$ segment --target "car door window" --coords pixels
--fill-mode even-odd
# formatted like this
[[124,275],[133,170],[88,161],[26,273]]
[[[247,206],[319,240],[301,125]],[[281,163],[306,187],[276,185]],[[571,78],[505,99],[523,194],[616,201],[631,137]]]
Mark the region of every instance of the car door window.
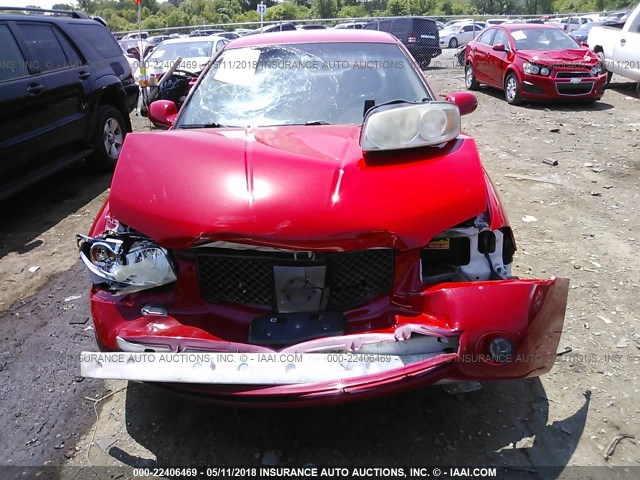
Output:
[[112,34],[103,26],[97,23],[93,24],[87,24],[77,23],[69,26],[69,29],[73,32],[79,35],[103,58],[110,58],[119,57],[120,53],[120,49],[118,44]]
[[42,24],[18,24],[18,28],[22,31],[23,36],[27,39],[27,44],[34,57],[35,65],[43,72],[65,68],[68,64],[68,60],[60,43],[51,26]]
[[487,45],[487,46],[491,45],[491,43],[496,33],[496,29],[489,29],[479,36],[477,42],[480,44]]
[[2,47],[0,50],[0,82],[22,77],[29,75],[24,58],[12,34],[7,25],[0,25],[0,44]]
[[509,41],[508,36],[504,30],[498,30],[493,40],[492,45],[496,45],[500,43],[501,43],[507,48],[509,48]]
[[387,32],[390,32],[391,28],[391,21],[380,21],[379,24],[379,30]]
[[467,32],[472,32],[473,30],[473,26],[470,25],[468,26],[463,27],[462,31],[466,33]]
[[215,50],[216,52],[223,48],[223,46],[230,42],[227,41],[225,40],[220,40],[216,43]]
[[61,33],[57,31],[57,37],[61,44],[63,48],[64,53],[67,59],[67,64],[73,66],[79,66],[84,63],[81,59],[76,49],[66,37]]
[[409,19],[395,19],[393,23],[391,30],[394,35],[399,38],[405,36],[409,33]]

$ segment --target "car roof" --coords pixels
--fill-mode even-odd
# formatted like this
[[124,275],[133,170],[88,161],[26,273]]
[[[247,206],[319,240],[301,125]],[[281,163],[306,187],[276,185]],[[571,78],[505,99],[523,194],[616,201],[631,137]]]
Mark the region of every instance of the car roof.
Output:
[[507,30],[511,32],[512,31],[528,29],[558,29],[563,30],[555,25],[544,24],[528,23],[513,23],[511,24],[505,24],[497,25],[491,28],[502,28]]
[[[65,24],[70,22],[75,23],[94,24],[98,23],[100,26],[102,24],[93,19],[86,16],[80,18],[69,15],[52,15],[34,13],[24,14],[5,14],[0,11],[0,19],[7,21],[42,21],[54,23],[60,23]],[[16,6],[16,10],[20,10],[20,8]]]
[[172,44],[187,43],[200,42],[209,40],[212,41],[220,39],[229,40],[225,38],[218,35],[209,35],[207,36],[199,36],[187,37],[171,38],[162,42],[162,44]]
[[328,43],[387,43],[392,44],[397,43],[396,38],[387,33],[375,30],[325,29],[317,30],[304,30],[273,32],[242,37],[234,40],[225,48],[237,48],[250,46],[284,44],[309,43],[313,42]]

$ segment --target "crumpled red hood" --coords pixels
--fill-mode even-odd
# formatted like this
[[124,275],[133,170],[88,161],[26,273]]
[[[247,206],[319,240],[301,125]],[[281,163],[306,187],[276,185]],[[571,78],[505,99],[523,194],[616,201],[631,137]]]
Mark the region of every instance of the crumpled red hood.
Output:
[[169,248],[185,248],[204,241],[221,240],[294,249],[348,250],[375,247],[416,248],[425,244],[436,234],[486,209],[487,191],[482,167],[473,140],[463,135],[443,148],[412,149],[364,156],[359,144],[360,126],[296,126],[244,129],[177,130],[152,133],[133,133],[127,136],[114,176],[109,199],[111,215]]
[[517,54],[526,60],[540,63],[544,65],[560,65],[564,64],[571,65],[579,64],[592,66],[598,63],[598,59],[595,53],[586,48],[577,48],[568,50],[552,51],[526,50],[519,50]]

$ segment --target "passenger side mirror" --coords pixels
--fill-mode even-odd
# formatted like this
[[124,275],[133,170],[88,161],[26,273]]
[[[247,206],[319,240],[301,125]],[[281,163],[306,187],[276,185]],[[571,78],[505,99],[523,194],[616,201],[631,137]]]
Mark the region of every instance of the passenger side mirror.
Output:
[[153,102],[149,105],[148,114],[150,120],[155,124],[167,127],[171,127],[175,121],[177,116],[177,109],[176,105],[173,101],[165,100],[158,100]]
[[452,103],[457,106],[460,112],[460,115],[464,115],[469,114],[475,111],[477,107],[477,99],[475,95],[469,92],[455,92],[448,94],[445,98],[446,101]]
[[502,43],[498,43],[494,45],[493,45],[492,49],[495,51],[497,51],[506,52],[507,50],[506,46]]

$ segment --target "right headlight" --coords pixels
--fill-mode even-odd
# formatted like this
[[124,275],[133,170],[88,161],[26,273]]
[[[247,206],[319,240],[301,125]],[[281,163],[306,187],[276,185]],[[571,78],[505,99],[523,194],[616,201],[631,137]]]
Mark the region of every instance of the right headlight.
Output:
[[528,62],[523,62],[523,71],[527,74],[540,75],[545,76],[549,76],[551,72],[551,68],[549,67]]
[[175,270],[168,256],[168,252],[149,239],[143,237],[126,234],[109,233],[96,237],[89,237],[82,235],[77,235],[80,257],[88,270],[92,281],[96,285],[104,285],[111,291],[122,294],[130,293],[171,283],[177,280]]
[[437,145],[452,140],[460,134],[461,128],[460,112],[457,106],[447,102],[432,102],[403,106],[381,106],[367,114],[362,128],[361,139],[361,144],[363,151],[380,151],[422,147]]

